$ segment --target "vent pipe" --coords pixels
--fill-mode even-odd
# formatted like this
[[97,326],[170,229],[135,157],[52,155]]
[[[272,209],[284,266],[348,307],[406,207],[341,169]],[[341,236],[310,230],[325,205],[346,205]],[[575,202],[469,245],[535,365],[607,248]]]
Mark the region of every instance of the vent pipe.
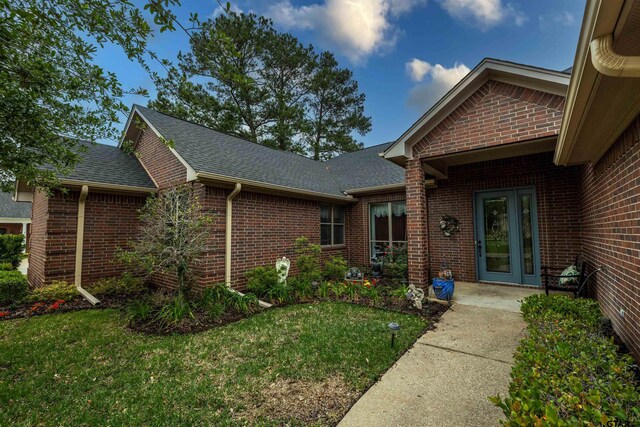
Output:
[[640,77],[640,56],[623,56],[616,53],[613,48],[613,38],[612,33],[595,38],[590,44],[591,58],[594,68],[602,74],[614,77]]

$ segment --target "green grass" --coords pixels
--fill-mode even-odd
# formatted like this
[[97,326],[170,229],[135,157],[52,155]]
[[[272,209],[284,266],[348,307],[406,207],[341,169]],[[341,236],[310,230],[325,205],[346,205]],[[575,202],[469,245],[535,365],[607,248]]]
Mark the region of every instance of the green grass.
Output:
[[[261,392],[276,380],[285,379],[318,382],[337,376],[343,379],[346,387],[356,395],[371,385],[424,330],[427,321],[418,317],[340,303],[323,303],[272,309],[230,325],[191,335],[150,336],[133,333],[123,328],[120,314],[113,310],[94,310],[0,322],[0,425],[176,425],[195,424],[238,425],[244,423],[243,410],[260,400]],[[390,349],[387,322],[399,322],[402,327],[396,348]],[[281,423],[283,419],[270,419],[267,414],[257,420],[266,425]]]

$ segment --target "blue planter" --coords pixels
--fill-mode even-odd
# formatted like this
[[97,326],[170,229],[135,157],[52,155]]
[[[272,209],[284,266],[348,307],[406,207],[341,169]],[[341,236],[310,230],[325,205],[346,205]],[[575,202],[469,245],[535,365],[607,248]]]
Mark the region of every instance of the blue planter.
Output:
[[452,279],[434,278],[432,285],[434,292],[437,298],[441,300],[451,301],[454,291],[454,280]]

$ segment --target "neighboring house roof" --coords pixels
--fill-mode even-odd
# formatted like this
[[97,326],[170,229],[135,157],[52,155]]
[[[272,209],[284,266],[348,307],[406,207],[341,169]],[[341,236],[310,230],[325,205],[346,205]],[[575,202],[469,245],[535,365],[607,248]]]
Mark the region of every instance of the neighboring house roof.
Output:
[[31,203],[27,202],[15,202],[12,197],[12,194],[8,193],[0,192],[0,218],[31,219]]
[[435,127],[459,106],[481,86],[489,80],[493,80],[542,91],[565,97],[570,75],[561,71],[553,70],[489,58],[485,58],[421,117],[395,142],[385,150],[384,156],[388,159],[401,164],[411,157],[411,147]]
[[95,183],[107,184],[126,187],[156,189],[155,185],[139,161],[133,154],[129,154],[117,147],[103,144],[93,144],[85,142],[86,152],[81,153],[82,158],[71,173],[61,177],[62,182]]
[[325,163],[331,173],[336,174],[347,191],[357,189],[388,186],[396,184],[403,184],[405,179],[405,169],[381,157],[379,154],[385,151],[393,142],[389,142],[365,148],[355,152],[343,154],[330,160]]
[[371,147],[354,153],[348,153],[326,162],[316,161],[300,155],[271,148],[143,107],[136,105],[132,113],[138,112],[159,135],[173,143],[173,150],[198,174],[209,173],[237,179],[311,192],[344,197],[344,191],[348,189],[393,184],[402,184],[404,180],[404,170],[379,157],[378,153],[384,150],[384,146]]

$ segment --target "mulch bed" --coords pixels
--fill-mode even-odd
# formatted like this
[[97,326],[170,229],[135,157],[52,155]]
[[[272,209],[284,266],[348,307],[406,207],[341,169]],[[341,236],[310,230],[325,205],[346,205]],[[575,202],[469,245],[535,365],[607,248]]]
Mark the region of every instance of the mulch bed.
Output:
[[131,294],[124,296],[117,295],[107,296],[99,296],[100,305],[94,306],[82,296],[78,296],[64,302],[48,301],[43,301],[8,307],[0,307],[0,313],[9,313],[8,315],[0,316],[0,321],[21,318],[27,318],[41,315],[59,313],[65,313],[83,310],[92,309],[120,308],[126,305],[128,301],[144,296],[145,294]]

